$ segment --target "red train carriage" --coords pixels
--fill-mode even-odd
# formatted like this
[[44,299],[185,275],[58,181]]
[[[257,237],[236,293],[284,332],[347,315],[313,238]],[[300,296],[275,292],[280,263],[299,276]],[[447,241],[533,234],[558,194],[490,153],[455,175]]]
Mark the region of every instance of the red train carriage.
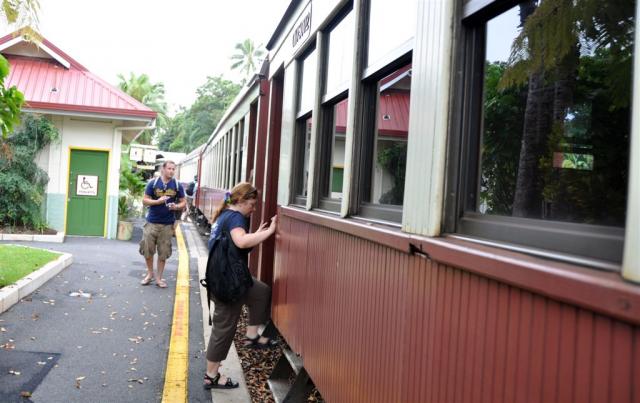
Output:
[[[305,391],[312,380],[328,402],[640,402],[640,185],[640,68],[637,2],[459,0],[455,2],[358,0],[302,1],[293,0],[268,43],[269,59],[237,98],[201,152],[197,206],[207,218],[224,191],[240,180],[252,181],[261,191],[262,202],[251,222],[254,228],[277,212],[281,216],[277,240],[252,253],[251,270],[273,288],[272,320],[292,349],[271,377],[276,400]],[[289,370],[299,374],[292,388],[277,378]]]

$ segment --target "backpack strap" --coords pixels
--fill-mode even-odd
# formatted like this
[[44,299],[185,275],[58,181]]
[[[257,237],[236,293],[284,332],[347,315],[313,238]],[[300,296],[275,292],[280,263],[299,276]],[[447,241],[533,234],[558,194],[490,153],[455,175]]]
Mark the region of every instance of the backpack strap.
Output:
[[[200,284],[206,289],[207,293],[207,300],[209,313],[208,316],[209,322],[209,326],[213,325],[212,321],[211,302],[211,298],[212,296],[209,288],[207,285],[206,279],[200,279]],[[228,218],[227,219],[220,223],[220,231],[221,229],[220,235],[224,229],[224,225],[225,225]],[[208,252],[211,253],[211,251]]]

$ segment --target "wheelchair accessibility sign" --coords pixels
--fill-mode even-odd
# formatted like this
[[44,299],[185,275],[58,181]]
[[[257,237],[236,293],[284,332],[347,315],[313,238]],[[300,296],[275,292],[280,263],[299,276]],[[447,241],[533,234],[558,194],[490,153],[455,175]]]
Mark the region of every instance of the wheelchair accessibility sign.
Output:
[[76,183],[76,195],[81,196],[97,196],[98,192],[98,176],[82,175],[78,175]]

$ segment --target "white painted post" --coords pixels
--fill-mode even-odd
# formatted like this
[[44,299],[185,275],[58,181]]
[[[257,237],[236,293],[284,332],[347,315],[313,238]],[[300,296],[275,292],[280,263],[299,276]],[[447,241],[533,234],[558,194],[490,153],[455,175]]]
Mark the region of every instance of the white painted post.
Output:
[[418,3],[418,17],[413,54],[410,114],[404,208],[403,213],[403,231],[429,236],[440,235],[444,194],[443,196],[445,172],[446,146],[448,133],[450,84],[451,78],[454,1],[423,0]]
[[[625,244],[623,260],[622,275],[625,279],[640,283],[640,31],[636,19],[634,60],[632,115],[632,122],[630,143],[630,158],[628,191]],[[640,2],[637,3],[636,18],[640,16]]]

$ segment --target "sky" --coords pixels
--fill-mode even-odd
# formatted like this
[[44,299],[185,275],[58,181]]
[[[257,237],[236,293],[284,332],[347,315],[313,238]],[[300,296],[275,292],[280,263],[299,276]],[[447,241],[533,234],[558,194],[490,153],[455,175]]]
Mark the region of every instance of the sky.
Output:
[[507,61],[511,52],[511,46],[519,31],[518,27],[520,22],[519,11],[519,7],[515,6],[506,12],[489,21],[487,25],[487,33],[486,60],[492,62],[503,61]]
[[[239,80],[239,74],[230,70],[230,57],[234,52],[235,44],[251,37],[257,44],[266,44],[287,7],[289,0],[110,0],[106,1],[88,0],[40,0],[41,8],[39,30],[42,35],[97,75],[115,85],[118,73],[128,76],[129,72],[148,74],[153,82],[164,82],[166,90],[166,99],[172,111],[176,111],[180,105],[189,107],[196,97],[196,89],[205,82],[207,76],[222,74],[228,79]],[[11,31],[8,27],[3,33]]]

